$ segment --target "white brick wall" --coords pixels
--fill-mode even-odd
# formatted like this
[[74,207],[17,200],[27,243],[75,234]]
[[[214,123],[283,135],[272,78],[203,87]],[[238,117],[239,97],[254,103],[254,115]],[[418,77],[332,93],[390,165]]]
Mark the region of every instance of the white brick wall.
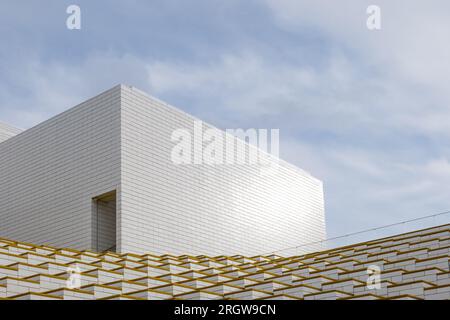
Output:
[[224,254],[259,254],[325,238],[324,209],[322,183],[307,173],[282,161],[277,175],[261,175],[259,166],[252,165],[176,165],[171,162],[170,155],[174,143],[170,141],[173,130],[180,128],[191,129],[195,118],[131,87],[118,86],[0,144],[0,237],[35,243],[82,249],[95,248],[92,198],[117,189],[117,249],[122,252],[182,253],[219,255]]
[[227,254],[257,254],[324,239],[325,231],[322,183],[305,172],[282,161],[277,175],[261,175],[259,166],[252,165],[174,165],[170,159],[171,151],[174,144],[171,140],[172,131],[181,128],[192,129],[195,118],[156,99],[150,97],[136,89],[124,86],[122,93],[122,233],[121,251],[136,252],[149,251],[158,253]]
[[108,91],[9,139],[0,144],[0,236],[35,243],[86,249],[91,247],[91,198],[119,187],[120,175],[120,86]]

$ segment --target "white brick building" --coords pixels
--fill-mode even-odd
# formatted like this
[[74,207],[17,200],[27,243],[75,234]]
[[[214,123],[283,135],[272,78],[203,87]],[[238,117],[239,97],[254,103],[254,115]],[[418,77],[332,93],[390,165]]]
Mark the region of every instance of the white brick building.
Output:
[[[170,158],[174,142],[170,139],[173,131],[180,128],[192,129],[195,118],[131,87],[119,85],[79,105],[19,134],[19,130],[0,124],[0,237],[41,244],[101,251],[114,249],[120,252],[227,255],[236,254],[256,255],[325,238],[324,208],[322,183],[307,173],[281,160],[276,174],[262,174],[259,165],[210,165],[202,164],[176,165]],[[243,144],[242,140],[236,140],[236,144]]]

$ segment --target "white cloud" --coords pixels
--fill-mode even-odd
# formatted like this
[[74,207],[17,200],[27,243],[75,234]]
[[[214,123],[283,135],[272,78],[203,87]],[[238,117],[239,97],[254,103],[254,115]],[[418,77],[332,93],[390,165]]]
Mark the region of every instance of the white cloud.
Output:
[[128,83],[146,84],[145,62],[131,55],[119,56],[109,52],[98,52],[91,55],[85,60],[79,63],[49,62],[44,62],[37,56],[30,56],[26,59],[10,62],[3,75],[8,81],[8,85],[4,84],[0,87],[0,108],[2,120],[19,127],[28,128],[85,100],[119,83]]
[[[443,40],[448,38],[450,29],[450,20],[447,13],[450,9],[450,2],[438,0],[427,2],[419,2],[379,0],[375,2],[366,0],[344,0],[340,1],[320,0],[312,2],[289,0],[266,0],[267,5],[272,11],[279,26],[291,32],[300,34],[306,30],[326,39],[335,45],[344,46],[352,51],[357,59],[362,59],[375,68],[379,68],[388,76],[394,75],[400,79],[414,82],[420,85],[427,85],[450,97],[446,85],[450,79],[450,42]],[[378,31],[369,31],[366,27],[366,8],[371,4],[376,4],[381,8],[382,30]]]
[[[259,121],[261,115],[269,114],[281,121],[281,155],[324,180],[331,233],[351,232],[357,224],[358,229],[386,224],[443,210],[450,207],[446,191],[448,163],[439,158],[435,159],[436,155],[449,154],[447,149],[433,146],[434,155],[428,153],[429,144],[423,147],[417,136],[430,140],[441,140],[441,134],[450,135],[450,130],[444,123],[449,110],[428,108],[420,103],[425,100],[422,91],[408,92],[408,83],[396,81],[400,76],[390,74],[364,78],[360,73],[358,64],[353,64],[345,55],[339,54],[330,57],[325,68],[316,69],[310,66],[295,67],[281,62],[266,61],[259,55],[247,52],[241,55],[221,57],[215,64],[205,65],[159,63],[149,65],[150,83],[155,92],[167,95],[188,90],[195,96],[209,97],[208,101],[217,101],[213,109],[222,113],[233,111],[246,118],[246,123],[251,127],[253,121]],[[324,143],[308,136],[310,131],[334,135]],[[299,129],[294,137],[282,128],[296,122]],[[433,95],[434,100],[445,101],[444,97]],[[439,175],[439,180],[430,175]]]

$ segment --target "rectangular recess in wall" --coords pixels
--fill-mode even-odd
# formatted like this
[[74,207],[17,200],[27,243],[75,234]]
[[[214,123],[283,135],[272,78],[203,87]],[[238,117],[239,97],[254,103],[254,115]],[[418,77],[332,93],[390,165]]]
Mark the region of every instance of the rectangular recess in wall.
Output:
[[92,198],[92,250],[99,252],[104,252],[108,251],[115,252],[117,247],[116,240],[116,223],[117,215],[116,194],[116,190]]

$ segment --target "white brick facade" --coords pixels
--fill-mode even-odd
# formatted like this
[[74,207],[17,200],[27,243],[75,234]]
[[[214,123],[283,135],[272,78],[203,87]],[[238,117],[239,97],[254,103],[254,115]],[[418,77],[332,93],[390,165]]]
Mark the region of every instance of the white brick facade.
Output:
[[122,246],[126,251],[137,252],[150,248],[151,252],[227,254],[257,254],[321,239],[325,237],[323,209],[322,183],[308,174],[282,162],[277,175],[262,175],[257,165],[174,165],[170,159],[171,149],[174,145],[170,138],[172,131],[181,128],[192,129],[195,118],[158,100],[150,98],[136,89],[124,87],[122,97],[122,210],[127,213],[122,216]]
[[13,238],[23,241],[65,246],[79,249],[92,248],[91,240],[92,236],[92,198],[98,195],[119,187],[120,181],[120,89],[116,87],[18,135],[0,143],[0,236]]
[[121,252],[137,252],[207,254],[259,254],[325,238],[325,228],[322,183],[307,173],[281,160],[277,175],[264,175],[256,165],[174,165],[169,157],[174,143],[170,140],[173,130],[181,128],[192,129],[195,118],[131,87],[118,86],[0,144],[0,237],[45,244],[78,248],[96,248],[96,220],[93,214],[93,197],[115,190],[117,197],[116,210],[117,250]]

